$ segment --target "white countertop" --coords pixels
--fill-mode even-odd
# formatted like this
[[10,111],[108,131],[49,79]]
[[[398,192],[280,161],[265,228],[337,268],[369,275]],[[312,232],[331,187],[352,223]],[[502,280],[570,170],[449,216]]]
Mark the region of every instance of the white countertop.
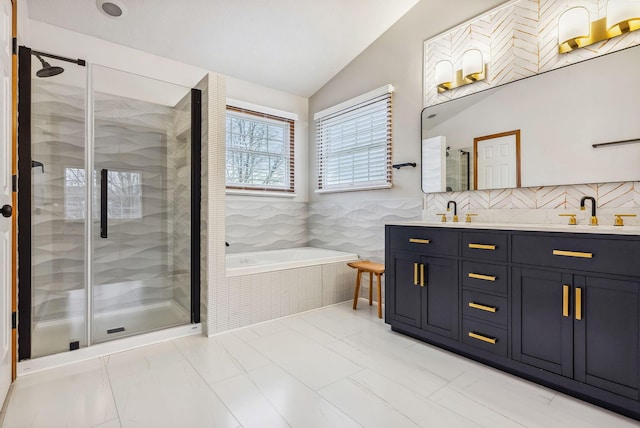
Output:
[[401,221],[396,222],[387,222],[386,225],[438,227],[457,229],[484,229],[507,230],[539,231],[542,232],[562,232],[585,233],[604,234],[627,235],[640,235],[640,226],[633,225],[627,226],[600,225],[596,226],[583,225],[554,224],[537,224],[515,223],[493,223],[471,222],[472,223],[460,222],[457,223],[449,222]]

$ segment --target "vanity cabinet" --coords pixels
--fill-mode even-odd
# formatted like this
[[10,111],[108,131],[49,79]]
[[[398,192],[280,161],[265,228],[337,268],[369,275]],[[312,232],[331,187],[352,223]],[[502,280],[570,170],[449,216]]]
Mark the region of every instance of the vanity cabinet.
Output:
[[386,226],[386,321],[392,329],[624,414],[640,420],[640,235],[476,229],[465,226],[394,226]]
[[392,289],[386,288],[386,314],[388,319],[393,319],[403,324],[421,329],[422,331],[457,340],[458,336],[458,274],[459,270],[457,257],[458,245],[458,236],[456,232],[438,231],[427,233],[421,228],[400,228],[396,230],[388,230],[389,238],[390,256],[386,264],[386,274],[395,285]]
[[[536,263],[547,260],[553,268],[513,267],[513,359],[580,382],[637,400],[639,396],[640,300],[640,280],[611,274],[634,273],[640,259],[640,241],[583,238],[543,237],[547,245],[529,245],[541,241],[540,237],[515,235],[513,239],[513,259],[521,262]],[[597,275],[592,271],[605,271]]]

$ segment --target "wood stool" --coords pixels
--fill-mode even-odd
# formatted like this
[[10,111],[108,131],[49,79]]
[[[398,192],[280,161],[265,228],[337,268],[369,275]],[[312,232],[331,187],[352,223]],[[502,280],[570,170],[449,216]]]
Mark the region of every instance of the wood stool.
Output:
[[372,305],[373,281],[373,275],[375,274],[377,278],[378,288],[378,317],[382,319],[382,305],[381,276],[384,272],[385,268],[383,264],[367,261],[358,261],[356,262],[350,262],[346,264],[351,267],[358,270],[357,275],[354,297],[353,309],[357,310],[357,303],[360,290],[361,278],[363,272],[368,272],[370,275],[369,300],[369,305]]

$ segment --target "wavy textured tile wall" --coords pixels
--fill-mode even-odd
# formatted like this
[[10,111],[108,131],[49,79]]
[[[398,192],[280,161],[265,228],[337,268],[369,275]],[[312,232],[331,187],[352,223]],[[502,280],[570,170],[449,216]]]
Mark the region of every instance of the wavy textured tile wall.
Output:
[[355,202],[349,205],[341,203],[327,202],[313,202],[309,204],[309,240],[310,246],[357,253],[361,259],[366,259],[380,262],[384,262],[384,226],[386,222],[395,221],[416,221],[421,219],[422,199],[402,199]]
[[308,209],[308,203],[288,201],[258,200],[249,200],[231,197],[226,198],[226,241],[231,244],[227,249],[227,253],[237,253],[300,247],[306,246],[309,240],[307,227]]

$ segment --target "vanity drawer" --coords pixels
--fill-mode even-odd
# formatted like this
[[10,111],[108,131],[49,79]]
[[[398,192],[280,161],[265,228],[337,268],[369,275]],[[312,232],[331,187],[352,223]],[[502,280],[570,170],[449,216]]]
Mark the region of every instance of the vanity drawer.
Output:
[[507,329],[489,325],[481,322],[472,320],[467,318],[463,318],[462,327],[462,342],[471,346],[506,357],[508,354],[508,333]]
[[388,226],[390,234],[390,243],[392,248],[401,250],[417,252],[428,255],[439,255],[458,256],[458,241],[459,233],[456,231],[443,230],[426,227],[415,227],[411,226],[399,227],[394,227]]
[[508,235],[503,233],[479,232],[462,232],[462,257],[469,258],[498,261],[507,261],[508,253],[507,249]]
[[506,295],[508,286],[507,266],[501,265],[497,265],[481,262],[462,261],[462,286],[477,289],[483,291],[487,291],[504,294]]
[[623,238],[618,239],[597,237],[593,238],[581,236],[538,236],[531,234],[514,234],[512,238],[513,252],[512,256],[515,263],[546,266],[576,270],[634,276],[640,276],[640,240]]
[[463,295],[462,308],[463,316],[467,316],[502,325],[506,328],[508,317],[508,301],[506,297],[500,297],[469,290],[464,290]]

